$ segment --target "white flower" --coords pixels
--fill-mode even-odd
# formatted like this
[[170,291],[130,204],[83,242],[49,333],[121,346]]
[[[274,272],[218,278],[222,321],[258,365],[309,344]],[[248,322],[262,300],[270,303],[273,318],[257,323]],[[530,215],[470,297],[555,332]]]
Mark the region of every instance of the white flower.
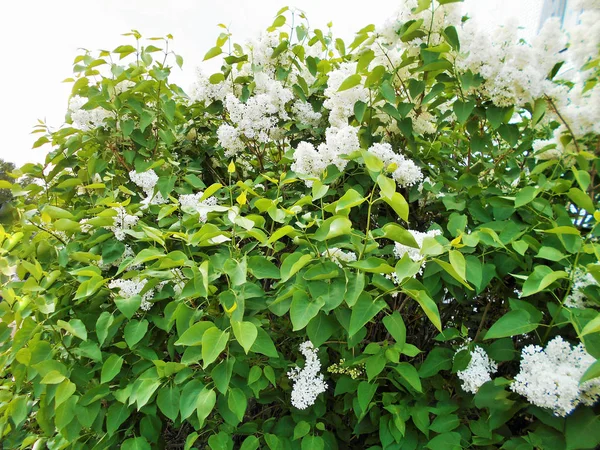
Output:
[[141,201],[142,205],[146,206],[150,204],[163,204],[167,202],[159,191],[154,195],[154,190],[159,178],[157,174],[152,169],[138,174],[134,169],[128,173],[131,181],[139,187],[143,189],[146,197]]
[[385,167],[389,167],[393,163],[396,167],[392,173],[392,178],[402,187],[411,186],[419,182],[424,178],[421,169],[411,160],[406,158],[402,155],[394,152],[390,144],[386,143],[375,143],[367,150],[375,155],[384,163]]
[[188,194],[180,195],[179,199],[180,207],[184,212],[195,213],[199,213],[199,218],[201,222],[206,222],[208,213],[216,210],[215,206],[217,206],[217,199],[211,196],[201,201],[203,194],[202,190],[195,194]]
[[292,106],[292,111],[294,114],[297,121],[303,124],[313,126],[317,126],[322,116],[321,112],[315,112],[311,104],[307,102],[301,100],[297,100]]
[[329,122],[333,127],[342,128],[348,126],[348,118],[354,114],[354,106],[357,101],[367,102],[369,98],[369,90],[364,87],[362,82],[351,88],[338,92],[338,90],[343,82],[352,75],[356,74],[357,62],[349,62],[347,63],[342,63],[339,68],[330,72],[326,87],[324,94],[327,98],[323,104],[324,107],[330,110]]
[[350,251],[346,252],[336,247],[332,247],[322,253],[322,256],[328,257],[336,264],[340,267],[342,267],[342,262],[346,263],[350,262],[357,261],[357,257],[355,253]]
[[[581,267],[577,267],[573,275],[573,282],[571,290],[564,303],[564,306],[574,308],[582,309],[593,305],[594,304],[587,301],[584,289],[590,286],[597,286],[598,283],[591,273]],[[566,270],[571,274],[571,269]]]
[[110,116],[110,112],[100,107],[89,110],[81,109],[88,101],[88,99],[80,96],[73,96],[69,102],[69,110],[72,122],[74,127],[84,131],[89,131],[104,125],[104,120]]
[[291,401],[292,405],[299,409],[305,409],[314,404],[318,395],[326,391],[327,385],[324,381],[324,376],[320,373],[321,365],[317,355],[318,351],[309,340],[301,344],[299,349],[305,358],[305,364],[303,370],[296,366],[290,370],[287,375],[293,382],[293,388],[291,396]]
[[[147,283],[147,279],[141,279],[138,277],[130,279],[119,279],[113,280],[108,284],[109,289],[119,289],[118,296],[122,298],[127,299],[140,294]],[[142,295],[140,310],[147,311],[151,309],[153,305],[150,301],[154,296],[154,289],[151,289]]]
[[117,240],[122,241],[125,239],[126,235],[125,231],[130,229],[137,224],[139,218],[136,216],[128,214],[125,208],[121,206],[112,208],[118,213],[114,218],[114,222],[113,226],[107,228],[111,230],[114,234]]
[[[341,172],[349,162],[342,157],[356,150],[360,147],[358,139],[358,128],[350,126],[346,126],[342,128],[331,127],[326,130],[326,142],[319,145],[317,149],[311,144],[306,142],[300,142],[293,155],[294,162],[291,167],[294,172],[319,178],[330,164],[335,165]],[[311,186],[313,182],[307,181],[307,186]]]
[[583,403],[589,406],[593,405],[600,396],[600,379],[594,379],[579,385],[579,381],[586,370],[594,363],[595,359],[586,352],[583,344],[573,347],[559,335],[549,342],[545,349],[536,345],[529,345],[522,350],[522,357],[519,375],[515,377],[510,389],[526,398],[529,402],[535,405],[553,410],[555,415],[564,417],[574,410],[578,404]]
[[[467,392],[475,394],[484,383],[491,380],[491,374],[496,373],[498,368],[496,362],[490,359],[486,352],[480,346],[476,346],[470,353],[471,355],[471,359],[467,367],[463,370],[457,372],[457,376],[462,382],[461,387]],[[463,346],[458,349],[456,353],[466,349],[466,346]]]

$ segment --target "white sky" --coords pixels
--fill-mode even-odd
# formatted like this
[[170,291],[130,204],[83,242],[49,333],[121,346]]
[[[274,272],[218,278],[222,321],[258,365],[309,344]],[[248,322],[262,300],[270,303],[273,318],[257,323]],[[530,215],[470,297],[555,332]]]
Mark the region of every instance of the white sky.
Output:
[[[228,24],[236,42],[243,42],[271,24],[275,14],[287,0],[256,0],[251,2],[242,0],[171,0],[43,0],[7,0],[0,16],[0,32],[3,36],[3,53],[0,68],[0,85],[3,91],[0,113],[0,158],[14,162],[19,166],[27,162],[40,162],[44,160],[45,148],[30,149],[37,136],[29,134],[39,118],[52,127],[59,127],[64,121],[71,84],[61,82],[72,75],[72,64],[79,48],[112,50],[118,45],[129,43],[121,34],[137,28],[144,37],[163,36],[170,33],[174,36],[173,49],[184,58],[183,71],[174,70],[172,81],[187,89],[193,80],[195,68],[201,61],[206,51],[213,46],[221,29],[217,27],[218,22]],[[394,12],[400,0],[378,0],[371,2],[352,0],[297,0],[296,6],[305,11],[313,28],[325,28],[327,22],[332,21],[334,34],[348,42],[356,31],[370,23],[380,24]],[[502,23],[512,16],[517,17],[522,24],[536,30],[543,0],[465,0],[466,8],[471,15],[486,23]]]

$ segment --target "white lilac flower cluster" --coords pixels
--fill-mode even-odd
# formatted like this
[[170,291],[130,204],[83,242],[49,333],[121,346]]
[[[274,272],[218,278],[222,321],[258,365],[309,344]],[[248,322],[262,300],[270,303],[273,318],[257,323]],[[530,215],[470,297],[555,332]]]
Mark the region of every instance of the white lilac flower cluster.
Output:
[[284,87],[282,83],[269,77],[266,73],[259,72],[254,75],[255,86],[254,93],[244,104],[232,92],[225,97],[225,107],[229,114],[229,118],[233,125],[223,124],[217,129],[217,136],[221,145],[225,150],[225,156],[231,157],[241,152],[245,147],[243,138],[256,141],[260,143],[270,143],[281,133],[277,132],[276,126],[279,120],[288,120],[289,116],[284,106],[294,98],[292,91]]
[[547,20],[530,46],[519,38],[518,23],[514,21],[490,33],[490,30],[481,28],[473,21],[468,21],[462,26],[461,41],[461,53],[456,62],[457,68],[462,72],[470,71],[481,75],[485,80],[480,89],[485,92],[496,106],[507,106],[512,105],[523,106],[544,95],[551,87],[553,83],[547,77],[552,68],[564,58],[559,54],[565,47],[567,40],[560,28],[560,23],[558,19]]
[[88,102],[88,99],[80,96],[74,96],[70,99],[68,107],[72,122],[74,127],[84,131],[89,131],[104,125],[105,119],[110,116],[110,112],[100,107],[89,110],[82,109],[84,105]]
[[197,194],[186,194],[178,196],[181,209],[185,212],[192,213],[198,213],[200,222],[206,222],[208,213],[214,211],[217,204],[217,199],[212,196],[205,199],[201,200],[204,194],[201,190]]
[[511,386],[511,390],[527,398],[530,403],[545,408],[551,409],[556,416],[563,417],[571,413],[580,402],[591,407],[600,397],[600,379],[596,378],[579,385],[580,379],[585,372],[596,360],[586,352],[583,344],[573,347],[559,335],[547,344],[545,349],[536,345],[529,345],[522,350],[522,357],[519,375],[515,377]]
[[[360,146],[358,138],[358,128],[350,126],[345,126],[342,128],[331,127],[326,130],[326,142],[321,144],[316,148],[311,144],[307,142],[300,142],[297,147],[293,156],[294,162],[291,167],[294,172],[318,178],[322,175],[327,167],[332,164],[336,166],[340,171],[344,170],[348,162],[343,156],[357,150]],[[312,180],[306,180],[306,185],[310,187],[312,184]]]
[[114,234],[117,240],[122,241],[125,239],[126,235],[125,231],[129,230],[136,225],[139,219],[137,216],[128,214],[125,208],[121,206],[112,208],[118,213],[114,218],[114,222],[113,226],[107,228],[111,230]]
[[159,179],[158,175],[151,169],[142,173],[138,173],[134,170],[130,171],[129,174],[130,180],[144,191],[145,197],[141,203],[143,206],[163,204],[167,202],[160,192],[154,193],[155,187]]
[[411,160],[404,157],[404,156],[393,151],[392,146],[388,143],[375,143],[367,150],[376,156],[384,163],[385,167],[393,166],[395,168],[392,173],[392,178],[402,187],[411,186],[419,182],[423,179],[423,175],[421,169]]
[[343,263],[347,263],[357,261],[357,257],[355,253],[350,251],[345,252],[341,249],[336,247],[332,247],[322,253],[322,256],[330,258],[331,260],[341,268]]
[[[121,298],[127,299],[140,294],[147,283],[147,279],[141,279],[138,277],[128,279],[114,279],[108,284],[109,289],[119,289],[117,295]],[[141,311],[149,311],[153,305],[150,300],[154,297],[154,289],[150,289],[142,295],[140,307]]]
[[[475,346],[473,350],[470,352],[471,358],[469,363],[465,369],[457,372],[457,376],[462,382],[461,386],[464,391],[476,394],[480,387],[486,382],[491,380],[491,374],[496,373],[498,368],[497,363],[491,359],[489,357],[483,348]],[[467,346],[462,346],[457,351],[455,355],[461,351],[467,349]]]
[[291,401],[292,405],[299,409],[305,409],[314,404],[318,395],[326,391],[327,385],[324,381],[324,376],[320,373],[321,363],[318,357],[318,349],[315,349],[313,345],[310,341],[306,341],[300,345],[299,349],[305,359],[304,368],[294,367],[287,374],[289,378],[293,381],[293,387],[291,397]]
[[205,75],[200,68],[197,68],[196,73],[196,79],[191,88],[190,98],[194,101],[203,102],[207,105],[215,101],[223,101],[228,94],[232,93],[232,89],[226,80],[216,83],[211,82],[208,76]]
[[395,44],[404,47],[414,47],[419,48],[424,41],[420,38],[414,39],[407,43],[402,42],[398,32],[402,25],[411,20],[423,20],[422,29],[431,30],[431,40],[430,45],[433,46],[440,44],[443,38],[441,34],[444,29],[450,25],[456,25],[460,23],[462,6],[454,4],[437,5],[433,12],[431,8],[427,8],[415,14],[416,7],[418,8],[419,0],[404,0],[400,5],[396,12],[382,25],[377,27],[376,30],[382,41],[389,45]]
[[348,89],[338,92],[341,85],[347,78],[356,73],[357,65],[356,61],[355,62],[343,63],[336,69],[330,72],[327,83],[327,87],[324,92],[326,99],[322,106],[330,110],[329,121],[332,127],[342,128],[348,125],[348,118],[354,114],[354,106],[357,101],[367,102],[369,97],[369,90],[364,87],[362,83]]
[[[571,291],[565,300],[564,305],[566,307],[583,309],[594,305],[592,303],[586,300],[586,295],[583,290],[590,286],[598,286],[598,283],[591,273],[581,267],[577,267],[572,275],[573,277]],[[571,274],[571,268],[566,271]]]
[[322,117],[321,113],[315,111],[310,103],[301,100],[297,100],[292,106],[292,111],[297,121],[303,124],[313,126],[317,126]]

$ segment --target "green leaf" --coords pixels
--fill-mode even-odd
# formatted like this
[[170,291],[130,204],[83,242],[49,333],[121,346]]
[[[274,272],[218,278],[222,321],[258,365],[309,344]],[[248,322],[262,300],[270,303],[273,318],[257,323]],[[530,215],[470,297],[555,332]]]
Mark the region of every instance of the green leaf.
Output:
[[302,439],[301,446],[301,450],[324,450],[325,446],[325,442],[321,436],[311,435],[307,435]]
[[384,225],[382,229],[384,233],[382,237],[398,242],[406,246],[418,249],[419,246],[414,237],[410,232],[401,226],[395,223],[390,222]]
[[417,301],[430,320],[433,324],[440,332],[442,331],[441,322],[439,311],[438,307],[425,290],[407,289],[403,291],[412,298]]
[[392,197],[387,197],[383,196],[381,197],[396,213],[403,221],[408,221],[409,208],[408,204],[403,196],[399,192],[394,192]]
[[179,403],[179,408],[181,415],[181,420],[187,419],[193,413],[196,408],[197,400],[198,396],[205,386],[201,381],[196,379],[192,379],[185,385],[181,393]]
[[375,257],[370,257],[366,259],[354,262],[348,264],[348,266],[358,269],[365,272],[385,274],[394,273],[394,268],[387,264],[385,260]]
[[280,270],[282,283],[289,279],[313,259],[311,255],[296,252],[286,257],[286,258],[283,262]]
[[362,123],[366,110],[367,106],[368,105],[360,100],[355,103],[354,108],[354,113],[356,120],[360,123]]
[[120,448],[123,450],[151,450],[151,447],[145,437],[138,437],[134,438],[130,438],[124,441]]
[[204,55],[203,61],[209,60],[210,59],[221,54],[222,53],[222,49],[220,47],[216,46],[212,48]]
[[106,428],[109,435],[111,436],[119,429],[120,425],[124,423],[130,415],[130,411],[127,406],[118,402],[113,402],[111,406],[108,409],[106,416]]
[[296,425],[294,429],[293,438],[293,440],[296,440],[302,437],[303,437],[309,433],[311,428],[309,423],[305,421],[301,421],[296,424]]
[[260,447],[260,442],[258,438],[252,435],[247,437],[246,438],[242,443],[240,450],[256,450]]
[[255,278],[260,279],[280,279],[280,275],[279,268],[274,264],[263,256],[257,255],[248,258],[248,270]]
[[344,194],[338,201],[336,207],[336,212],[337,214],[340,210],[352,208],[359,205],[363,203],[366,199],[355,190],[353,189],[348,189]]
[[566,424],[565,435],[567,446],[567,450],[597,449],[600,444],[600,418],[591,408],[577,408],[572,414],[567,417]]
[[320,241],[331,239],[343,235],[347,235],[351,233],[352,227],[352,222],[345,216],[336,215],[325,220],[314,234],[314,239]]
[[325,300],[321,297],[315,300],[311,300],[307,294],[303,291],[296,291],[294,293],[292,302],[290,308],[290,317],[293,327],[293,331],[297,331],[305,328],[312,318],[316,316],[325,303]]
[[208,321],[201,321],[194,324],[183,333],[180,337],[175,343],[175,345],[196,346],[201,345],[204,333],[209,329],[215,327],[213,323]]
[[74,299],[76,300],[86,298],[94,294],[104,285],[105,279],[101,276],[94,276],[80,284],[75,295]]
[[55,399],[55,407],[58,407],[62,403],[68,399],[75,393],[76,389],[76,385],[68,379],[64,379],[58,386],[56,390]]
[[145,335],[147,332],[149,324],[147,320],[138,321],[134,319],[127,323],[124,329],[124,338],[129,348],[133,348]]
[[109,382],[120,372],[124,360],[121,356],[116,354],[112,354],[107,358],[102,367],[101,374],[101,383]]
[[568,278],[568,274],[564,271],[553,271],[550,267],[543,265],[536,265],[532,274],[531,273],[523,284],[522,297],[526,297],[532,295],[545,289],[557,280],[561,279]]
[[522,189],[516,194],[515,201],[515,207],[521,207],[529,203],[535,199],[539,192],[539,189],[531,186],[527,186]]
[[243,391],[238,388],[234,388],[229,391],[228,396],[228,406],[230,410],[234,413],[239,421],[242,422],[247,408],[247,399]]
[[600,360],[596,360],[592,365],[590,365],[580,380],[580,385],[590,380],[600,377]]
[[459,123],[464,124],[467,120],[471,114],[475,106],[474,101],[470,101],[464,102],[460,100],[456,100],[453,105],[453,109]]
[[390,333],[398,345],[399,344],[401,348],[406,341],[406,327],[402,318],[402,317],[398,311],[394,311],[391,315],[387,316],[383,319],[383,323],[388,332]]
[[357,389],[357,395],[358,403],[360,407],[363,418],[368,410],[369,405],[373,397],[377,390],[378,385],[375,383],[369,383],[365,381],[361,381]]
[[273,342],[271,338],[267,332],[260,327],[257,327],[258,334],[256,339],[251,349],[253,352],[258,353],[274,358],[278,358],[278,354]]
[[594,333],[600,332],[600,315],[597,315],[597,316],[586,324],[580,334],[580,336],[584,336],[589,334]]
[[583,209],[588,212],[592,212],[595,211],[595,208],[591,198],[584,192],[577,188],[572,188],[568,191],[567,195],[575,205],[581,209]]
[[234,336],[243,348],[246,354],[248,354],[258,335],[257,328],[253,323],[249,322],[232,320],[231,324]]
[[115,303],[117,307],[126,318],[131,319],[135,313],[139,310],[141,303],[141,295],[136,295],[126,298],[116,298]]
[[164,387],[160,389],[157,398],[157,404],[161,412],[172,421],[174,422],[179,414],[180,398],[180,392],[178,388],[172,385],[168,387]]
[[220,354],[225,348],[229,340],[230,333],[222,331],[215,327],[212,327],[206,330],[202,338],[202,350],[203,368],[205,368],[217,359]]
[[406,362],[402,362],[394,367],[397,372],[408,382],[410,386],[418,392],[422,392],[422,388],[420,378],[418,373],[414,366]]
[[[431,450],[461,450],[464,448],[461,444],[461,435],[457,432],[449,432],[440,434],[429,440],[426,446],[428,448]],[[451,1],[445,0],[437,0],[441,2],[448,3]],[[453,1],[458,1],[456,0],[450,0]]]
[[203,427],[204,421],[208,416],[210,414],[216,403],[216,394],[213,389],[208,389],[205,387],[200,393],[197,398],[196,405],[198,419],[200,423],[200,427]]
[[78,319],[72,319],[68,322],[60,320],[57,321],[57,325],[72,335],[84,341],[88,340],[87,339],[87,331],[82,321]]
[[511,310],[495,322],[485,335],[485,340],[513,336],[527,333],[535,329],[540,325],[537,323],[532,323],[531,318],[529,313],[523,309],[518,309],[514,310]]
[[352,308],[352,311],[350,319],[348,333],[349,337],[353,336],[367,323],[375,317],[381,310],[387,306],[385,302],[381,300],[373,301],[372,297],[364,291],[359,297],[357,301]]
[[351,75],[342,82],[337,92],[341,92],[356,86],[361,83],[361,79],[362,79],[361,75],[357,74],[352,74],[354,75]]
[[364,162],[367,167],[367,169],[373,172],[377,173],[383,170],[384,164],[376,155],[370,152],[365,150],[361,150],[361,154],[363,158]]

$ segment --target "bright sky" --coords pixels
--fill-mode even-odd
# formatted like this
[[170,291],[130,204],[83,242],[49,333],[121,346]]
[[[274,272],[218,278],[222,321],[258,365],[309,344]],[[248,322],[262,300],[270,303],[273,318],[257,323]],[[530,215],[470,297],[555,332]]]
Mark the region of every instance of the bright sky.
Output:
[[[14,162],[19,166],[27,162],[43,162],[46,149],[30,149],[37,136],[30,134],[38,119],[44,120],[52,127],[59,127],[64,121],[71,85],[61,81],[71,76],[72,63],[80,48],[110,50],[128,41],[121,34],[137,28],[144,37],[163,36],[170,33],[175,37],[173,49],[184,58],[183,71],[175,70],[172,80],[187,90],[193,80],[195,70],[207,50],[213,46],[220,30],[216,25],[221,22],[229,25],[236,42],[243,42],[270,25],[276,12],[285,5],[286,0],[265,0],[250,2],[243,0],[175,0],[168,2],[157,0],[22,0],[5,2],[0,20],[0,30],[4,38],[3,61],[0,72],[0,84],[3,88],[3,106],[0,110],[0,158]],[[378,0],[369,4],[377,6],[365,8],[365,1],[349,0],[302,0],[296,4],[307,13],[312,28],[325,28],[327,22],[333,21],[335,35],[348,41],[356,31],[370,23],[382,23],[396,8],[400,0]],[[543,0],[465,0],[466,8],[471,15],[486,23],[503,23],[513,15],[524,25],[536,31]]]

